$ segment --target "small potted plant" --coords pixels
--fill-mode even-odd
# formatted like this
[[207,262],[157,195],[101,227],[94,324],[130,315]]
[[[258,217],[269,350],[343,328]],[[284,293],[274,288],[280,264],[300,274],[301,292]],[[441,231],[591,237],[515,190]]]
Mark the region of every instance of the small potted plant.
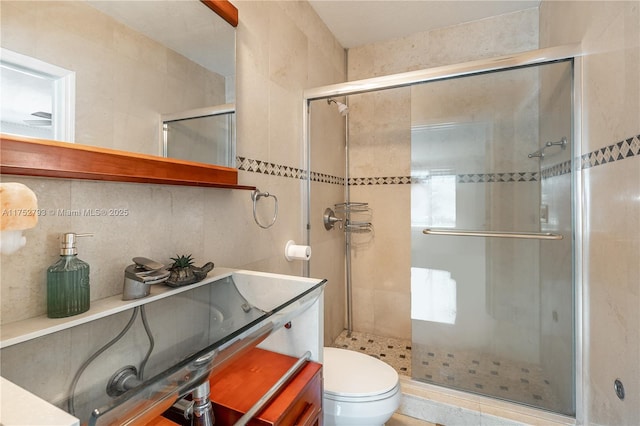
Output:
[[177,287],[195,283],[200,281],[205,278],[208,273],[214,268],[214,264],[210,261],[201,267],[197,267],[193,266],[192,254],[188,255],[176,255],[176,257],[172,258],[173,264],[168,268],[170,272],[169,278],[166,282],[168,286]]

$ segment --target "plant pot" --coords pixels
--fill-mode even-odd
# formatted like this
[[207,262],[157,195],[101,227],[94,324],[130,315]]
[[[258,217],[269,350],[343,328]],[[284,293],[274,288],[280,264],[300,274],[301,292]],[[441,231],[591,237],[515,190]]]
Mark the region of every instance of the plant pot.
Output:
[[211,261],[200,267],[191,266],[185,267],[176,267],[170,269],[170,275],[166,283],[168,285],[172,287],[178,287],[191,284],[196,283],[204,279],[210,271],[214,268],[214,264]]

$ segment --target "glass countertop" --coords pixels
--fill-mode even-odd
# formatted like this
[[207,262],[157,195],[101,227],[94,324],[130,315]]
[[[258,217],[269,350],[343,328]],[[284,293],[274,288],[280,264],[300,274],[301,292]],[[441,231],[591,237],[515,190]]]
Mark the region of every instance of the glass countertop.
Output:
[[[152,331],[158,334],[157,340],[169,341],[174,335],[175,341],[170,355],[162,352],[149,358],[154,375],[104,405],[91,411],[89,426],[99,426],[115,424],[125,425],[153,419],[159,416],[179,399],[207,380],[212,373],[221,368],[232,359],[258,344],[276,330],[313,304],[322,292],[327,280],[245,271],[235,271],[231,275],[213,281],[208,285],[142,306],[150,320],[156,315],[171,314],[168,310],[177,305],[187,307],[174,317],[176,322],[182,325]],[[171,301],[178,296],[181,300]]]

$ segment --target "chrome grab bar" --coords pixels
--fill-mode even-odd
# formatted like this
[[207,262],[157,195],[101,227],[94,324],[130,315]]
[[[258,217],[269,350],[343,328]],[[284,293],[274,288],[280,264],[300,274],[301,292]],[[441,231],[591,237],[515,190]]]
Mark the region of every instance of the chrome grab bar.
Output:
[[561,137],[563,138],[559,141],[551,142],[546,142],[544,146],[536,151],[532,153],[528,154],[528,158],[532,158],[537,157],[544,158],[545,156],[545,152],[544,154],[545,149],[554,146],[560,146],[562,150],[565,150],[567,145],[567,138],[565,137]]
[[289,381],[305,364],[307,360],[309,360],[311,356],[311,352],[307,351],[303,356],[299,358],[291,368],[258,400],[233,426],[244,426],[268,403],[273,399],[276,395]]
[[505,238],[528,239],[551,240],[559,240],[564,239],[562,235],[553,233],[513,232],[485,231],[456,230],[450,229],[425,228],[422,233],[429,235],[463,236],[484,237]]

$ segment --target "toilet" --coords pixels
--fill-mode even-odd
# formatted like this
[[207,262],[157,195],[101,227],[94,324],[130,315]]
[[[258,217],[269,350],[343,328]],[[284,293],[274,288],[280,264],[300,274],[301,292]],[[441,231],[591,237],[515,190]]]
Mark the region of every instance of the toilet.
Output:
[[371,356],[350,350],[329,347],[325,347],[323,365],[324,387],[323,400],[324,422],[326,426],[358,425],[365,426],[380,426],[390,419],[399,406],[401,397],[399,379],[397,372],[387,364]]

